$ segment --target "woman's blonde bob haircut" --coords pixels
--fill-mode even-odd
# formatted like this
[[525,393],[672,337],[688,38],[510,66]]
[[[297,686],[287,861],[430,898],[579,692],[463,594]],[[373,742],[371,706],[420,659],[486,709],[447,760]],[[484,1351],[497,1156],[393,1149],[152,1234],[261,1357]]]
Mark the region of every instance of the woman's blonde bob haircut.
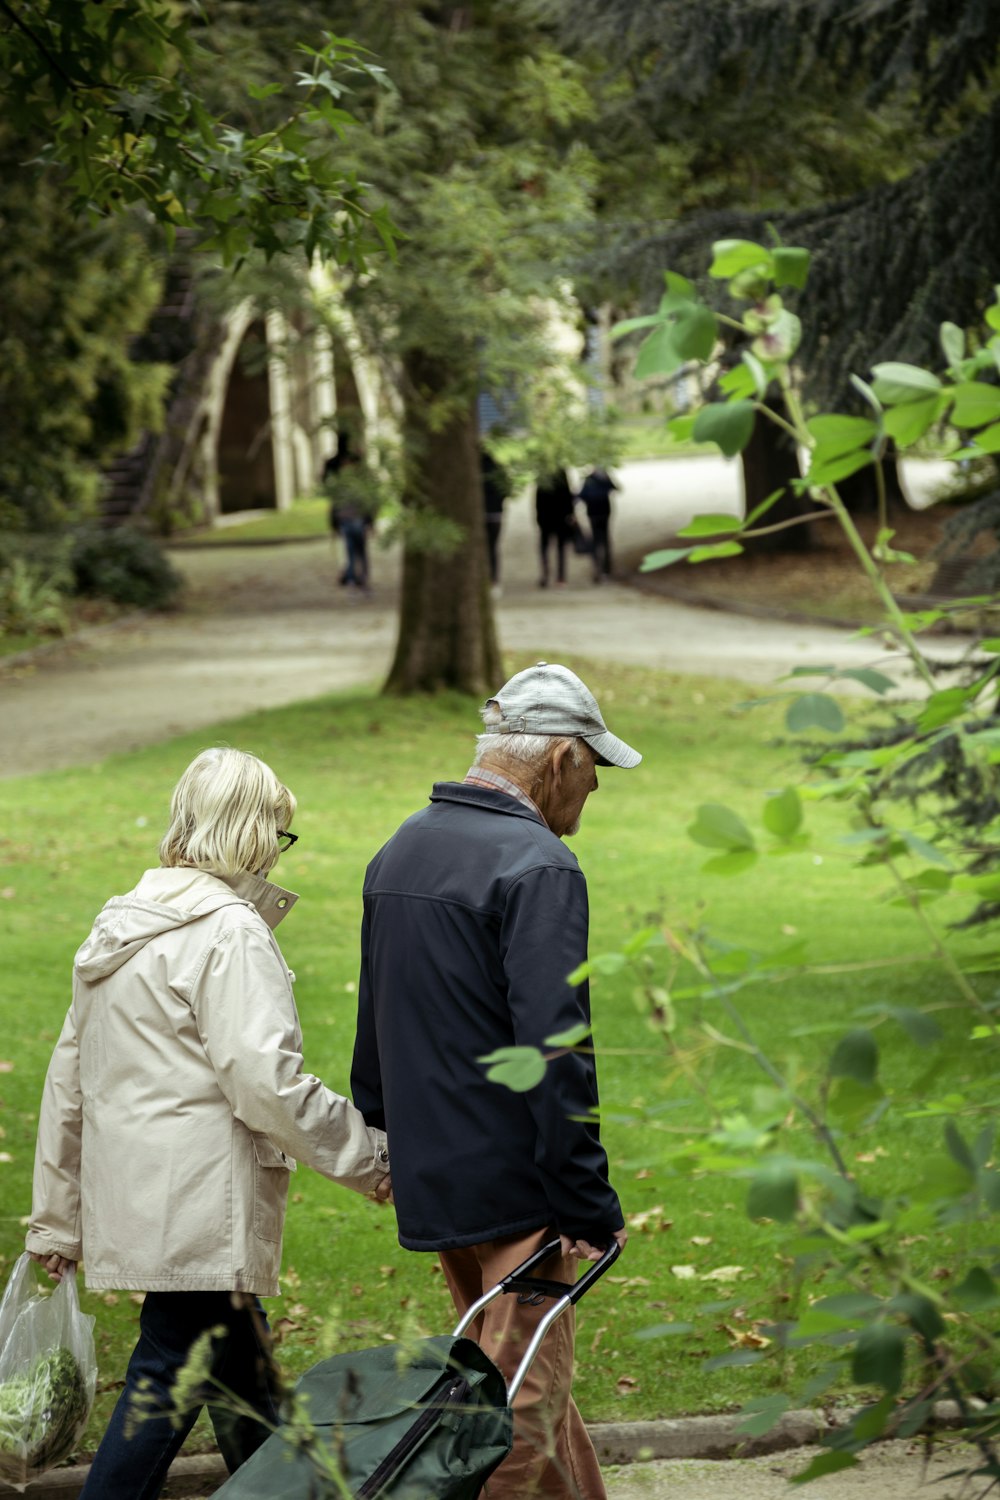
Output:
[[268,873],[279,857],[277,831],[288,831],[296,806],[295,798],[265,763],[250,753],[230,748],[211,748],[198,755],[181,777],[172,795],[170,824],[158,850],[161,865],[165,867],[194,867],[219,876]]

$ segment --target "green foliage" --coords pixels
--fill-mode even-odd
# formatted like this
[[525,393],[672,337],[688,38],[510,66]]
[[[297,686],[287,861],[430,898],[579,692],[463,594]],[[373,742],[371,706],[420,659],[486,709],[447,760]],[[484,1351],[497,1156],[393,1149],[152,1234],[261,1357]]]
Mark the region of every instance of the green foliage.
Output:
[[19,133],[42,142],[39,163],[58,169],[72,214],[114,214],[135,203],[157,222],[170,245],[178,227],[197,228],[200,243],[231,263],[253,250],[333,259],[360,266],[369,252],[392,243],[384,210],[366,208],[361,182],[329,148],[357,123],[344,104],[344,94],[358,79],[382,81],[382,72],[353,43],[326,32],[296,49],[299,72],[263,87],[249,86],[246,108],[269,117],[258,129],[241,128],[213,115],[203,101],[219,63],[199,12],[164,8],[154,0],[134,0],[127,6],[80,5],[77,0],[30,0],[19,4],[16,21],[0,30],[0,70],[9,118]]
[[64,189],[51,176],[36,180],[23,165],[36,143],[1,126],[0,157],[4,186],[0,207],[0,275],[5,289],[3,326],[0,330],[0,407],[4,415],[4,441],[0,449],[0,528],[36,531],[54,529],[95,509],[99,489],[98,466],[111,455],[130,447],[142,427],[157,428],[169,371],[165,366],[130,359],[130,345],[145,326],[160,297],[160,275],[134,222],[90,228],[71,213]]
[[166,609],[175,599],[182,585],[182,579],[153,538],[133,528],[118,528],[81,530],[75,535],[69,561],[75,593],[107,599],[115,603],[150,609]]
[[71,1350],[61,1347],[43,1353],[28,1370],[0,1382],[0,1475],[17,1487],[67,1458],[80,1434],[89,1414],[90,1400],[82,1372]]
[[16,557],[0,573],[0,635],[55,636],[65,634],[68,628],[68,619],[63,594],[58,585],[47,572]]

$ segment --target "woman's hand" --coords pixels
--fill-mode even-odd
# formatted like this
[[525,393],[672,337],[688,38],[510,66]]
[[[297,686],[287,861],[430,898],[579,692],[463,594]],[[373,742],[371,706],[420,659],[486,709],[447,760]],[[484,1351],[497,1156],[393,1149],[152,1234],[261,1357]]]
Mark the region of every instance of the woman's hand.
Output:
[[56,1253],[45,1255],[35,1252],[28,1252],[31,1259],[42,1267],[54,1282],[60,1282],[64,1275],[75,1273],[77,1263]]

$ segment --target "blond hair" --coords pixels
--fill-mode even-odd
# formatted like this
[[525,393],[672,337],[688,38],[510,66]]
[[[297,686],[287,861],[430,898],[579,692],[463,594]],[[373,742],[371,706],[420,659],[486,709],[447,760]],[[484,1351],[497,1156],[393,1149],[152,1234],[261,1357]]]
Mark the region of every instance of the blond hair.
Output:
[[288,829],[296,807],[296,799],[266,764],[252,754],[231,748],[214,748],[203,751],[188,767],[175,787],[171,801],[171,821],[159,847],[160,864],[166,867],[189,866],[222,876],[269,872],[279,857],[277,833]]

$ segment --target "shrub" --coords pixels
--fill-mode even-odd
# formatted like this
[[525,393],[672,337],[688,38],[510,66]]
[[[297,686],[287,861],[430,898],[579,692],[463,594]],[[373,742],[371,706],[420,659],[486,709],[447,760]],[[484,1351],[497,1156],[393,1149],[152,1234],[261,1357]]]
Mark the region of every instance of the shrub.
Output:
[[70,556],[74,590],[79,594],[100,597],[116,603],[154,609],[169,608],[182,585],[182,580],[153,538],[133,528],[122,527],[107,530],[94,528],[81,530],[76,534]]
[[0,633],[10,635],[65,635],[68,623],[63,597],[56,581],[41,569],[26,562],[20,558],[13,558],[0,573]]

